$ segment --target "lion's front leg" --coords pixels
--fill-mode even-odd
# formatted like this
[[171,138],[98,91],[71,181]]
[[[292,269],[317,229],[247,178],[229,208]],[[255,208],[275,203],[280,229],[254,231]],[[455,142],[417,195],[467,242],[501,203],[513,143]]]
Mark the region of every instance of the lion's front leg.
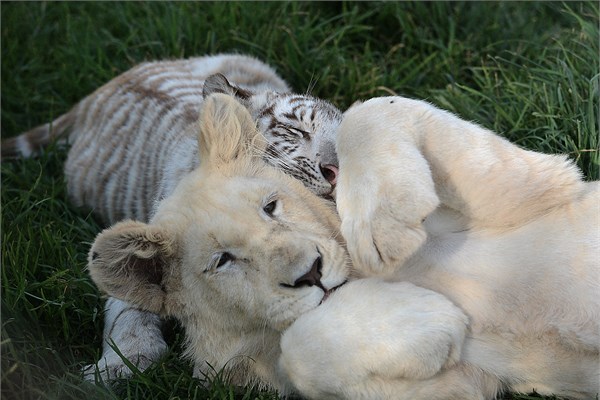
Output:
[[145,311],[140,310],[129,304],[115,298],[108,298],[105,308],[105,323],[103,337],[103,353],[97,364],[93,364],[84,368],[84,379],[94,381],[98,372],[104,381],[130,375],[133,373],[123,359],[113,348],[114,345],[126,359],[140,370],[144,370],[159,358],[166,351],[167,347],[161,332],[161,320],[158,315]]
[[371,278],[352,282],[341,288],[316,309],[302,316],[284,333],[281,343],[280,367],[296,389],[310,398],[351,398],[355,395],[347,390],[389,385],[396,386],[399,382],[428,379],[458,362],[469,322],[463,312],[442,295],[406,282],[393,283]]
[[429,166],[413,139],[409,127],[378,120],[363,118],[359,109],[351,108],[345,115],[338,132],[337,147],[340,166],[336,195],[337,208],[342,221],[341,232],[347,243],[349,252],[355,267],[369,275],[393,272],[425,243],[426,235],[422,222],[438,206],[439,201]]

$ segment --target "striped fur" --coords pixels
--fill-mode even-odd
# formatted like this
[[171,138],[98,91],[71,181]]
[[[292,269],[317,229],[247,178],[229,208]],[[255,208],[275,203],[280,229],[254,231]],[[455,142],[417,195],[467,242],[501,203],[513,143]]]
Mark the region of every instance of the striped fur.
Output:
[[332,191],[337,171],[334,144],[334,132],[341,119],[341,113],[329,103],[304,95],[291,94],[287,85],[269,66],[251,57],[225,54],[182,60],[143,63],[115,78],[82,100],[69,111],[52,122],[35,128],[21,135],[2,141],[2,158],[30,157],[54,140],[71,143],[65,167],[69,193],[74,204],[90,208],[108,224],[127,218],[147,221],[152,214],[155,203],[170,194],[179,180],[198,165],[197,121],[203,97],[213,92],[226,92],[237,96],[249,109],[269,143],[266,159],[302,181],[317,194],[327,195]]

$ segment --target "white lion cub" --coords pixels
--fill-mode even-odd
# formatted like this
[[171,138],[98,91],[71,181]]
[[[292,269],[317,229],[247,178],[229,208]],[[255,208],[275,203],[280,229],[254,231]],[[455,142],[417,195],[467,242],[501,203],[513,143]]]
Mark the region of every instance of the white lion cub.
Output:
[[354,280],[335,209],[296,180],[266,164],[256,151],[265,149],[248,111],[231,97],[219,94],[206,98],[199,127],[200,166],[181,181],[171,196],[162,201],[149,224],[126,220],[99,234],[90,250],[89,269],[96,284],[108,294],[152,312],[177,317],[186,328],[189,355],[195,362],[196,374],[210,373],[210,365],[237,384],[256,383],[315,399],[491,399],[504,389],[558,394],[590,399],[598,390],[599,309],[597,184],[583,184],[575,168],[563,159],[523,151],[469,123],[422,103],[398,98],[372,100],[348,111],[339,133],[340,179],[337,204],[343,220],[341,227],[353,260],[363,275],[387,275]]
[[[314,398],[325,398],[332,394],[347,398],[427,399],[432,398],[494,398],[501,390],[555,394],[577,398],[592,398],[599,392],[600,358],[599,182],[584,183],[577,168],[563,156],[545,155],[521,149],[489,131],[423,102],[399,97],[375,98],[348,109],[338,132],[337,147],[340,166],[336,202],[342,221],[341,229],[354,265],[365,275],[382,275],[393,281],[406,281],[446,296],[468,315],[469,328],[458,363],[442,367],[436,376],[409,376],[402,365],[394,369],[386,359],[388,350],[419,336],[432,338],[431,323],[452,327],[440,319],[435,306],[413,313],[414,323],[394,330],[366,329],[362,325],[347,327],[345,312],[371,302],[367,293],[347,299],[345,307],[340,306],[334,316],[323,307],[301,317],[283,336],[283,366],[294,384]],[[380,306],[370,314],[362,314],[365,325],[389,313],[390,305]],[[428,386],[440,388],[435,395],[415,383],[426,377]],[[419,348],[426,359],[436,362],[430,345]],[[458,324],[446,340],[451,344],[462,331]],[[407,364],[421,366],[419,359],[410,359]],[[387,374],[372,370],[384,364]],[[303,342],[301,337],[311,337],[311,342]]]

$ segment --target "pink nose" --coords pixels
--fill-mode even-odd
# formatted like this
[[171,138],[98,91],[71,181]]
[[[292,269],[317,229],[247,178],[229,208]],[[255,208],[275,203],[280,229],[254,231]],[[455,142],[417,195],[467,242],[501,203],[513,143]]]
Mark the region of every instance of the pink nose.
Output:
[[339,171],[336,165],[327,164],[325,165],[320,165],[320,169],[323,176],[332,186],[334,188],[336,184]]

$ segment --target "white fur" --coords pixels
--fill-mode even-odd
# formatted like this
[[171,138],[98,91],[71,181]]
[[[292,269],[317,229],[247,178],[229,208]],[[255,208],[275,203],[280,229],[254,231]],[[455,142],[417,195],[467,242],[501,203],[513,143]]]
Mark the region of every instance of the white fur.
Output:
[[[421,288],[407,282],[395,283],[385,282],[379,279],[365,279],[352,282],[339,289],[322,305],[314,310],[299,317],[284,334],[281,340],[282,355],[280,359],[280,366],[289,377],[299,391],[310,398],[319,399],[330,397],[413,399],[415,394],[414,381],[423,381],[434,376],[459,361],[468,323],[467,317],[445,297],[435,292]],[[398,381],[397,385],[381,385],[380,381]]]
[[[187,353],[196,363],[195,372],[199,376],[223,369],[232,381],[241,384],[257,382],[274,386],[285,393],[286,381],[280,378],[276,367],[281,333],[300,315],[318,306],[325,295],[323,289],[314,285],[291,286],[311,269],[317,259],[323,260],[320,281],[324,289],[334,288],[348,279],[347,257],[338,232],[339,219],[330,203],[315,196],[298,181],[265,164],[254,150],[261,151],[261,142],[249,112],[232,98],[223,94],[210,96],[203,107],[200,128],[200,167],[183,178],[172,195],[162,200],[150,224],[125,220],[100,234],[91,249],[89,269],[96,283],[111,295],[150,312],[175,316],[184,324],[188,335]],[[215,262],[224,251],[232,255],[233,259],[216,268]],[[267,215],[263,209],[272,200],[279,202],[273,215]]]
[[366,275],[381,274],[393,280],[409,281],[444,295],[464,310],[470,320],[470,331],[464,347],[463,361],[499,378],[498,385],[517,391],[563,394],[579,399],[594,395],[599,388],[600,300],[598,182],[584,184],[576,167],[562,156],[546,155],[523,150],[490,132],[424,102],[397,97],[372,99],[345,112],[338,138],[340,175],[336,192],[343,233],[355,266]]
[[[481,128],[422,102],[395,97],[371,100],[346,112],[339,134],[340,181],[336,192],[343,233],[356,270],[350,275],[344,245],[339,239],[339,220],[333,209],[293,179],[270,167],[254,155],[256,130],[247,110],[225,95],[208,97],[202,111],[200,167],[182,180],[172,195],[161,202],[151,223],[122,222],[100,234],[91,248],[89,266],[94,281],[109,294],[156,313],[180,318],[188,336],[188,355],[196,362],[196,374],[208,373],[207,362],[237,384],[256,382],[276,388],[283,394],[294,391],[313,399],[492,399],[503,390],[530,391],[580,398],[594,398],[599,386],[599,352],[598,183],[583,183],[576,168],[563,158],[524,151]],[[321,257],[321,285],[294,285]],[[270,216],[263,208],[275,198],[278,204]],[[329,292],[357,274],[365,277]],[[218,263],[224,252],[231,255]]]
[[[96,376],[104,380],[108,380],[128,375],[132,372],[122,358],[124,357],[139,369],[144,370],[160,357],[166,350],[167,346],[160,331],[161,321],[158,315],[141,310],[115,298],[108,298],[105,307],[105,321],[103,336],[103,353],[97,363],[84,368],[84,377],[88,380],[92,381],[96,380]],[[121,354],[120,356],[115,350],[115,346]]]

